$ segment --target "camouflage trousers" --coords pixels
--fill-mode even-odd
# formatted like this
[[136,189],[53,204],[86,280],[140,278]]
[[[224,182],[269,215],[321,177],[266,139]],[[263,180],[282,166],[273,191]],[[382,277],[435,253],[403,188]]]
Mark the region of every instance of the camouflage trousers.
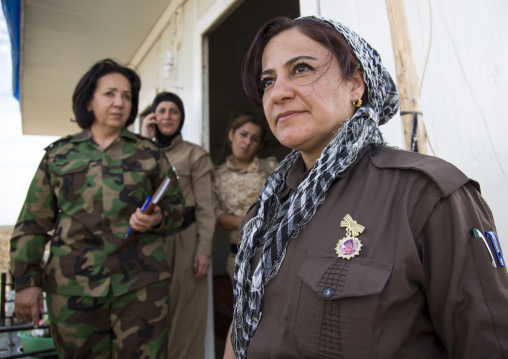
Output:
[[46,297],[52,336],[57,348],[59,358],[92,358],[96,359],[117,358],[167,358],[168,335],[169,281],[165,280],[119,296],[93,297],[65,296],[48,293]]

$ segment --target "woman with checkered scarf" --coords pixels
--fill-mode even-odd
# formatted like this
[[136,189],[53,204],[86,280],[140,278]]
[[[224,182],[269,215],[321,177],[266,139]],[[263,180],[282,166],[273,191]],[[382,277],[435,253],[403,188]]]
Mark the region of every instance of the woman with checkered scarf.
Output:
[[398,92],[378,53],[354,32],[334,20],[312,17],[292,19],[279,17],[263,25],[255,37],[243,64],[242,79],[247,95],[264,110],[269,127],[281,144],[293,149],[268,179],[256,203],[243,220],[242,241],[236,260],[234,291],[234,316],[224,358],[498,358],[508,356],[508,275],[501,261],[493,257],[495,247],[475,233],[496,234],[492,214],[480,194],[478,185],[452,165],[437,158],[395,149],[386,145],[379,130],[398,110]]

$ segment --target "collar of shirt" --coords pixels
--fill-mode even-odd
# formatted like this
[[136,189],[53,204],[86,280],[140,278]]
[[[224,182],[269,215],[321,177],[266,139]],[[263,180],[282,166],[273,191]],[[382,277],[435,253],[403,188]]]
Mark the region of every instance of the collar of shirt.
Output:
[[[90,130],[89,129],[85,129],[79,133],[72,138],[70,142],[75,143],[88,141],[88,140],[92,139],[92,135]],[[132,140],[136,140],[136,135],[131,132],[124,127],[121,131],[119,135],[119,137],[121,137]]]
[[[296,160],[292,168],[288,172],[286,179],[286,184],[284,189],[278,196],[281,200],[285,200],[288,196],[296,190],[299,184],[303,182],[310,172],[311,169],[305,171],[305,167],[303,159],[300,155]],[[358,161],[369,151],[369,147],[362,150],[358,156],[354,163],[341,173],[337,175],[337,179],[347,176],[348,174]]]
[[257,156],[254,156],[254,157],[251,162],[247,168],[240,168],[236,167],[234,163],[234,159],[233,155],[229,155],[231,156],[228,156],[225,163],[227,168],[232,171],[238,172],[253,173],[258,172],[262,166],[261,161]]

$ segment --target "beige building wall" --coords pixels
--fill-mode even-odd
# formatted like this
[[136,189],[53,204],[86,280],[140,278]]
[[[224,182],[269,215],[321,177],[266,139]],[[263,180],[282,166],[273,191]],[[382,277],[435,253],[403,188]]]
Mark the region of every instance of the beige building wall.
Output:
[[[185,139],[208,148],[208,121],[206,109],[207,105],[207,56],[206,32],[221,20],[225,14],[241,1],[235,0],[220,1],[216,0],[174,0],[169,4],[166,14],[162,15],[154,29],[131,62],[136,66],[140,74],[142,82],[140,97],[140,113],[147,109],[156,94],[165,91],[174,92],[182,98],[186,112],[185,126],[182,131]],[[139,127],[139,121],[132,128],[137,132]]]

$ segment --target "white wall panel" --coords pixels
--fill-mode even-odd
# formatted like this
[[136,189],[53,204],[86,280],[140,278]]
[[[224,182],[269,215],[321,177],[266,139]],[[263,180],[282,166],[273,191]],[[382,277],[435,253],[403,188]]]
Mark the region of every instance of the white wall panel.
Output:
[[[412,41],[413,55],[420,82],[423,76],[421,95],[421,106],[431,145],[436,155],[454,164],[468,176],[480,182],[483,194],[493,212],[502,246],[508,251],[508,205],[508,142],[506,138],[508,123],[503,105],[508,95],[508,29],[505,17],[508,12],[508,2],[501,0],[474,1],[469,0],[430,1],[406,0],[405,5],[409,32]],[[337,19],[355,30],[379,51],[387,68],[395,79],[395,67],[385,1],[373,0],[352,1],[348,0],[300,0],[303,15],[320,15]],[[403,148],[403,135],[400,117],[398,116],[381,128],[390,144]],[[431,44],[428,61],[426,65],[429,44]]]
[[[508,142],[505,137],[508,127],[507,117],[502,106],[508,94],[508,71],[506,65],[508,58],[508,30],[505,17],[508,12],[508,2],[502,0],[474,1],[412,1],[406,1],[406,9],[416,65],[421,80],[431,38],[430,53],[421,93],[421,104],[431,143],[436,155],[454,164],[471,178],[480,182],[483,194],[493,212],[501,242],[506,252],[508,248],[508,223],[505,219],[508,215]],[[429,36],[432,24],[432,38]]]

